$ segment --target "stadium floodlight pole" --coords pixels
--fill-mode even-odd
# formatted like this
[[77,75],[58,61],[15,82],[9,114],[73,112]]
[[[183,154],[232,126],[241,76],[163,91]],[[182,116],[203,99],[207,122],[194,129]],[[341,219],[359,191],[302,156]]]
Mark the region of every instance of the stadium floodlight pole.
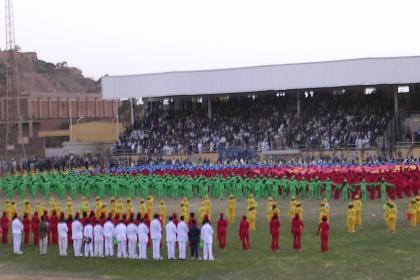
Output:
[[80,142],[79,136],[79,132],[80,126],[79,128],[79,123],[81,120],[86,118],[87,117],[84,116],[80,117],[77,121],[77,141]]

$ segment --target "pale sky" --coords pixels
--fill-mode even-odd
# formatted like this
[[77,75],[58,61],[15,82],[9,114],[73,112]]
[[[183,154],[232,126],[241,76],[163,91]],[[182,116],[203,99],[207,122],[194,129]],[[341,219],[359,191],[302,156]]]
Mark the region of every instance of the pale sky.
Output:
[[[41,59],[51,62],[67,61],[69,65],[80,68],[86,76],[98,78],[105,74],[119,75],[220,68],[369,57],[420,55],[420,1],[354,0],[350,1],[332,0],[306,1],[292,0],[278,1],[194,0],[70,0],[14,0],[16,43],[21,46],[23,51],[36,51]],[[1,1],[0,37],[2,50],[5,44],[4,33],[4,1]]]

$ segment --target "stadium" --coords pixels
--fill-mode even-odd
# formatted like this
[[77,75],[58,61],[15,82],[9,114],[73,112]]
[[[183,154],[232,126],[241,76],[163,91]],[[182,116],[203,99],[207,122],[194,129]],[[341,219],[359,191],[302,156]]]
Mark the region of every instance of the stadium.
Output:
[[[150,71],[146,74],[107,74],[96,80],[85,77],[80,69],[68,66],[67,62],[51,63],[39,59],[36,52],[24,52],[15,44],[12,0],[6,0],[6,48],[0,54],[0,279],[69,279],[321,279],[418,279],[420,204],[420,56],[403,55],[317,60],[307,58],[307,62],[212,68],[201,70]],[[116,57],[108,56],[99,63],[86,57],[87,64],[108,65],[105,60],[127,66],[137,63],[128,45]],[[114,31],[126,38],[133,35],[119,24],[109,29],[107,17],[97,35],[107,33],[106,44]],[[68,31],[73,40],[84,36],[76,21]],[[165,48],[176,45],[167,33]],[[149,48],[147,53],[158,62],[160,58]],[[86,16],[74,12],[75,19],[83,21]],[[66,50],[78,49],[75,41]],[[154,40],[145,36],[143,44]],[[67,26],[59,19],[57,26]],[[74,11],[67,5],[64,11]]]

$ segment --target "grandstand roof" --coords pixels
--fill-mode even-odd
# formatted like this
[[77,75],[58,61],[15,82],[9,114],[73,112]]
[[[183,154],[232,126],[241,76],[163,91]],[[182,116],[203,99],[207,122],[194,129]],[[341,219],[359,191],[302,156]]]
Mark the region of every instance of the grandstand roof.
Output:
[[212,70],[186,71],[135,75],[119,76],[107,76],[102,79],[102,92],[103,98],[120,98],[157,97],[191,95],[225,94],[277,90],[302,89],[310,89],[336,87],[388,84],[403,84],[420,83],[420,56],[405,57],[366,58],[319,62],[260,66]]

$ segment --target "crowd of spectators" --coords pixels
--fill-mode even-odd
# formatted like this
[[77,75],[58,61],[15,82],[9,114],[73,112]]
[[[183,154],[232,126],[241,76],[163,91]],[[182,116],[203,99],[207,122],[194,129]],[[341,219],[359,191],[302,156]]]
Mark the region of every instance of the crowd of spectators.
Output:
[[294,148],[320,148],[329,149],[351,147],[363,148],[374,144],[377,137],[383,134],[392,116],[392,102],[378,93],[370,95],[358,94],[339,95],[329,94],[320,94],[301,96],[301,113],[297,114],[296,94],[283,96],[270,93],[258,95],[242,95],[212,99],[212,117],[208,118],[207,105],[203,103],[198,103],[181,110],[175,110],[168,106],[152,113],[146,112],[142,118],[135,121],[134,125],[126,130],[113,146],[114,153],[157,154],[164,154],[169,155],[208,151],[212,152],[222,148],[243,148],[255,150],[259,150]]

